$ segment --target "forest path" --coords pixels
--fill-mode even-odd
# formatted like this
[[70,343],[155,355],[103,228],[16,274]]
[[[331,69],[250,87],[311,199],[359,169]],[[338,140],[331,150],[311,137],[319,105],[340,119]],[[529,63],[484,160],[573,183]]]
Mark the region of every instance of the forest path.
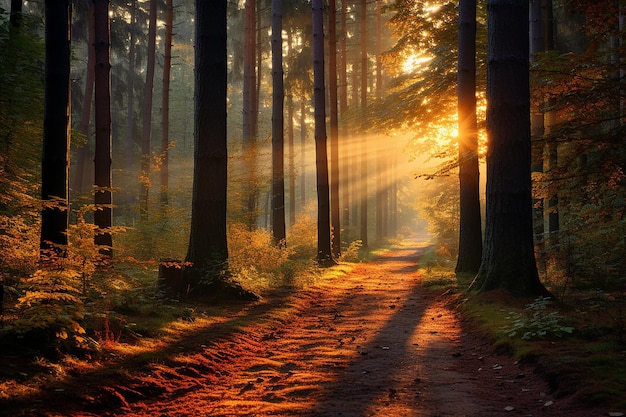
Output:
[[299,291],[268,298],[225,320],[241,320],[240,331],[221,333],[217,324],[180,341],[164,363],[150,364],[139,374],[132,372],[127,379],[116,384],[109,381],[79,409],[70,406],[62,413],[36,414],[50,416],[132,416],[168,417],[181,416],[428,416],[583,416],[546,394],[548,387],[542,379],[510,358],[494,352],[488,341],[467,327],[447,297],[421,287],[417,266],[426,248],[415,242],[408,242],[368,263],[359,264],[349,273]]

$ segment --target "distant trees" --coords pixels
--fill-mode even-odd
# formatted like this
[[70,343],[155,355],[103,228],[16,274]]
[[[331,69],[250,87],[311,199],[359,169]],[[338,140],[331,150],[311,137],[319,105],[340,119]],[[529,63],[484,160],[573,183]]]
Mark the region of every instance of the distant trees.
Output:
[[69,192],[68,185],[69,163],[70,126],[70,0],[45,0],[45,42],[46,46],[45,63],[44,139],[43,144],[41,175],[42,180],[41,189],[43,204],[41,230],[41,248],[43,256],[49,251],[62,253],[66,250],[62,247],[67,245],[67,231],[69,223]]

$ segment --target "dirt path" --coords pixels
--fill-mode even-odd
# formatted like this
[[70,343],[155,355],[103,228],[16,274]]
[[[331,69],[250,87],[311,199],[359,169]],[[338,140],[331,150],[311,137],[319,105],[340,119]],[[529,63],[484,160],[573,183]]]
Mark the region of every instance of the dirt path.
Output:
[[69,407],[61,413],[34,413],[49,416],[266,416],[481,416],[585,416],[546,394],[548,387],[540,378],[508,357],[495,354],[488,343],[475,332],[466,330],[456,311],[445,303],[447,299],[421,287],[416,268],[422,249],[416,246],[405,246],[388,253],[373,262],[360,265],[350,274],[304,291],[265,301],[265,305],[251,306],[247,314],[259,314],[254,309],[263,309],[263,320],[248,323],[243,319],[240,332],[220,336],[218,341],[212,340],[220,329],[211,328],[172,347],[171,360],[163,364],[152,364],[142,376],[131,375],[128,380],[85,396],[80,410]]

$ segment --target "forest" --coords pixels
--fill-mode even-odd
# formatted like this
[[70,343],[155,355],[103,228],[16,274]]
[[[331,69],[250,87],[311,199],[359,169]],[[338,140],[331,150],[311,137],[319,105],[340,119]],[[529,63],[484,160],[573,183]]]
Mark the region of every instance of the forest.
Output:
[[625,1],[615,0],[0,0],[0,416],[135,416],[392,415],[403,416],[600,415],[623,416],[626,411],[626,90]]

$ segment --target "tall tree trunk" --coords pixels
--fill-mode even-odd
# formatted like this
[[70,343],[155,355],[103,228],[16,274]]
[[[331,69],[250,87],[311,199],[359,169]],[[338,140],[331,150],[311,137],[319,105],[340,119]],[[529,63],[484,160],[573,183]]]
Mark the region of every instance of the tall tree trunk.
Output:
[[41,174],[42,178],[41,190],[43,203],[40,242],[42,258],[48,256],[50,251],[59,254],[65,254],[65,248],[61,247],[67,245],[67,231],[69,223],[68,189],[70,133],[70,34],[71,8],[69,0],[45,0],[45,74],[44,131]]
[[482,252],[482,238],[479,185],[478,137],[477,132],[476,95],[476,0],[459,0],[457,93],[458,97],[458,126],[459,166],[460,208],[459,250],[456,268],[456,273],[476,273],[480,267]]
[[[350,225],[351,218],[350,209],[351,200],[350,195],[352,185],[350,179],[350,169],[349,156],[353,151],[352,144],[347,143],[348,135],[348,129],[346,121],[341,124],[340,143],[340,151],[343,162],[341,165],[340,183],[342,210],[342,222],[344,227]],[[340,110],[342,115],[347,112],[348,96],[347,67],[347,17],[348,9],[346,0],[341,0],[340,25],[340,36],[339,34],[340,46],[339,82],[340,86],[339,91]]]
[[[134,110],[135,104],[134,80],[136,75],[135,69],[136,65],[136,54],[135,50],[136,44],[135,31],[131,29],[129,38],[127,80],[127,101],[125,143],[125,169],[128,176],[133,168],[133,151],[135,143],[134,131],[135,125],[135,114]],[[136,23],[136,15],[137,13],[136,0],[131,0],[130,25],[132,28]],[[129,206],[133,201],[133,193],[128,192],[126,202]]]
[[110,81],[111,72],[110,51],[109,0],[94,0],[95,41],[95,154],[94,165],[96,190],[94,198],[95,202],[94,222],[97,228],[94,240],[96,245],[100,247],[101,254],[110,256],[112,252],[112,236],[110,230],[112,223],[112,202],[111,143],[112,139],[111,130],[111,104]]
[[140,210],[142,218],[148,218],[149,204],[150,177],[151,173],[151,151],[152,109],[154,78],[155,69],[156,41],[157,7],[157,0],[150,0],[149,17],[148,42],[146,54],[147,54],[146,79],[144,86],[142,116],[142,121],[143,127],[142,131],[141,154],[141,205]]
[[[384,213],[386,204],[386,189],[384,185],[384,160],[386,153],[382,148],[375,154],[376,166],[376,212],[375,216],[376,220],[376,238],[379,242],[383,240],[385,233],[386,214]],[[376,39],[375,43],[376,51],[376,97],[379,101],[382,97],[382,56],[381,43],[382,25],[381,6],[380,1],[376,1]]]
[[[544,130],[544,114],[541,104],[535,107],[531,107],[531,173],[543,173]],[[542,12],[542,0],[530,0],[530,62],[535,62],[537,54],[545,51],[544,40],[544,32]],[[533,223],[535,239],[535,243],[538,247],[538,265],[541,271],[545,272],[546,268],[544,226],[544,207],[543,198],[533,198]]]
[[[367,185],[368,177],[368,155],[367,142],[364,129],[362,129],[360,167],[360,235],[363,247],[368,248],[368,189]],[[361,18],[360,27],[361,59],[361,102],[362,126],[364,126],[364,120],[367,109],[367,88],[368,84],[367,61],[367,0],[361,0],[360,7]]]
[[313,43],[314,95],[314,109],[316,156],[316,167],[318,210],[318,228],[317,259],[320,266],[329,266],[334,264],[331,251],[331,233],[330,214],[329,181],[325,116],[325,93],[324,70],[324,41],[323,18],[323,0],[312,0],[313,22]]
[[303,97],[300,103],[300,210],[304,212],[306,205],[306,138],[307,134],[306,125],[306,110],[307,100]]
[[84,186],[85,166],[87,158],[89,138],[89,130],[93,100],[93,96],[95,72],[95,54],[94,41],[95,37],[94,14],[94,4],[90,1],[88,13],[88,41],[87,74],[85,84],[83,104],[79,126],[79,131],[85,136],[86,140],[85,144],[79,148],[76,154],[76,162],[75,166],[74,179],[72,187],[76,192],[84,192]]
[[288,164],[289,180],[289,223],[291,227],[295,224],[296,216],[296,189],[295,185],[296,179],[295,161],[294,130],[294,110],[293,95],[289,94],[287,97],[288,129],[288,146],[289,160]]
[[339,196],[339,186],[340,182],[339,173],[339,143],[338,120],[338,100],[337,77],[337,51],[336,10],[336,0],[329,0],[329,9],[329,81],[330,131],[330,196],[332,240],[331,243],[332,253],[335,258],[339,257],[341,253],[341,234]]
[[195,37],[195,95],[194,133],[195,145],[190,238],[186,260],[194,265],[192,269],[212,279],[218,279],[227,266],[228,254],[226,232],[227,183],[227,37],[227,4],[226,0],[214,1],[196,0]]
[[256,59],[257,53],[257,4],[256,0],[246,0],[245,5],[244,62],[243,105],[243,129],[242,144],[244,156],[243,161],[246,174],[244,189],[244,217],[249,229],[253,230],[256,226],[259,193],[256,174],[257,168],[257,152],[256,148],[257,138],[257,114],[258,109],[257,102],[257,63]]
[[272,18],[272,34],[271,43],[272,49],[272,84],[273,88],[272,97],[272,202],[271,206],[272,214],[272,223],[274,243],[281,247],[285,245],[286,238],[285,209],[284,164],[284,84],[282,52],[283,48],[282,35],[282,0],[272,0],[271,6]]
[[[553,8],[552,0],[542,0],[542,11],[544,50],[549,51],[554,49]],[[558,191],[554,191],[547,199],[548,225],[548,231],[551,235],[552,245],[558,245],[558,235],[555,233],[559,231]],[[554,141],[548,141],[546,152],[548,157],[547,170],[550,171],[557,168],[558,160],[558,144]],[[545,106],[549,109],[545,115],[545,132],[546,136],[550,135],[556,122],[556,112],[551,109],[555,106],[552,98]]]
[[532,205],[530,167],[530,120],[528,23],[529,9],[528,0],[488,0],[488,39],[487,128],[488,137],[485,239],[481,265],[474,284],[483,291],[502,288],[517,296],[545,295],[549,294],[539,280],[534,254],[532,219]]
[[161,159],[160,172],[160,202],[162,206],[168,206],[169,170],[169,106],[170,84],[170,79],[172,56],[173,28],[173,16],[174,12],[173,5],[173,0],[166,0],[166,27],[164,51],[162,105],[162,131],[160,155]]

